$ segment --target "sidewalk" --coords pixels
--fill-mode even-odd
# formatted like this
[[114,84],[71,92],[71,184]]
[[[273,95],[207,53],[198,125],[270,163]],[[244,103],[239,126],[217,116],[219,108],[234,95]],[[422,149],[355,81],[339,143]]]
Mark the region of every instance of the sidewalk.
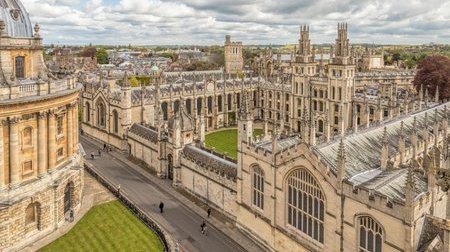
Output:
[[115,197],[89,174],[85,172],[84,175],[84,183],[82,200],[80,209],[75,215],[74,222],[67,222],[62,226],[55,231],[51,233],[45,237],[22,249],[21,251],[28,252],[36,251],[44,247],[64,235],[72,229],[84,216],[93,206],[110,201],[115,199]]
[[[130,167],[149,180],[161,191],[170,195],[175,198],[181,203],[202,218],[206,219],[214,228],[223,233],[232,240],[238,244],[244,249],[248,251],[265,251],[254,242],[239,231],[230,220],[224,223],[219,220],[220,219],[226,220],[219,213],[216,218],[214,215],[221,212],[213,210],[212,216],[209,219],[205,210],[188,199],[182,194],[172,187],[169,180],[166,180],[155,177],[147,171],[134,163],[127,158],[121,153],[114,151],[112,152],[103,153],[103,155],[110,155],[116,159]],[[100,148],[104,145],[96,140],[81,136],[82,142],[86,141]]]

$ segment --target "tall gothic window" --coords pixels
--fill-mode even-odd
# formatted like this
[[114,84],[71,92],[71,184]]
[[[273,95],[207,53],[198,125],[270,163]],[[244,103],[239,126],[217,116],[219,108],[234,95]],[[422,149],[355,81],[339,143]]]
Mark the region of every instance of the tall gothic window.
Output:
[[260,167],[256,166],[253,169],[253,179],[252,177],[253,185],[253,205],[261,209],[264,209],[264,174]]
[[218,112],[222,112],[222,97],[220,94],[217,98]]
[[97,106],[97,122],[99,127],[105,127],[106,125],[106,113],[105,106],[101,101]]
[[21,56],[17,56],[19,57],[15,57],[15,77],[18,78],[24,78],[25,76],[25,57]]
[[118,132],[119,127],[117,126],[119,126],[118,119],[118,113],[115,109],[113,112],[113,132],[117,134]]
[[287,204],[287,211],[288,225],[293,227],[317,241],[324,244],[324,214],[325,210],[324,201],[325,201],[323,192],[315,178],[306,170],[302,169],[297,169],[288,176],[287,183],[287,194],[288,199]]
[[90,112],[91,114],[90,109],[90,105],[87,101],[86,103],[86,122],[90,122]]
[[359,217],[359,252],[382,252],[383,237],[383,233],[381,225],[369,216]]

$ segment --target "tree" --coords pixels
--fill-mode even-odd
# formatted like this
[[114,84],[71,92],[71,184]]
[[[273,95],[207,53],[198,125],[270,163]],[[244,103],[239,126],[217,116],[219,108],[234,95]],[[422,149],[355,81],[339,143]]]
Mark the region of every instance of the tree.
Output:
[[447,56],[435,55],[433,56],[428,56],[421,60],[418,66],[418,71],[413,82],[415,87],[418,92],[423,84],[423,89],[428,89],[428,93],[431,95],[435,93],[437,87],[439,87],[439,99],[445,99],[450,98],[450,60]]
[[98,50],[97,49],[96,56],[98,65],[99,64],[107,64],[109,63],[108,54],[106,50],[107,49],[102,48]]
[[133,76],[134,77],[130,77],[129,79],[129,83],[131,87],[139,87],[139,83],[140,84],[138,79],[137,78]]

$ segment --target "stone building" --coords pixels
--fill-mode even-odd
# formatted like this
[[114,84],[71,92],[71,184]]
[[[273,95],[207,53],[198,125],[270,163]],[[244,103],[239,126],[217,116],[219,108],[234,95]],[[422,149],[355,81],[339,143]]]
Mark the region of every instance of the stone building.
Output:
[[[349,45],[346,24],[339,24],[334,52],[326,67],[321,62],[316,62],[309,40],[309,27],[302,26],[298,50],[293,53],[290,61],[274,60],[271,51],[257,59],[258,76],[245,75],[240,79],[220,72],[196,73],[161,73],[154,69],[155,86],[130,88],[125,75],[122,86],[117,86],[114,79],[100,75],[84,79],[85,89],[82,96],[84,111],[83,128],[89,135],[128,151],[132,157],[141,160],[161,177],[172,180],[173,185],[185,190],[229,217],[238,228],[270,251],[449,251],[450,234],[447,214],[448,196],[436,186],[436,173],[441,168],[450,169],[448,150],[448,103],[439,103],[438,93],[431,95],[423,88],[416,92],[408,82],[409,74],[368,72],[360,78]],[[204,147],[206,131],[235,124],[238,130],[238,159],[234,160]],[[264,134],[260,137],[253,137],[254,121],[262,125]]]
[[18,251],[23,247],[53,232],[65,222],[71,210],[76,214],[80,206],[83,181],[82,159],[78,143],[78,99],[80,88],[72,76],[57,78],[47,71],[43,57],[42,39],[39,34],[39,25],[35,25],[33,30],[28,14],[19,0],[12,0],[0,2],[0,50],[1,54],[0,81],[0,251]]
[[243,51],[242,42],[237,42],[231,41],[231,37],[230,35],[226,35],[224,47],[225,68],[225,72],[228,74],[235,74],[243,71],[244,64],[243,55]]

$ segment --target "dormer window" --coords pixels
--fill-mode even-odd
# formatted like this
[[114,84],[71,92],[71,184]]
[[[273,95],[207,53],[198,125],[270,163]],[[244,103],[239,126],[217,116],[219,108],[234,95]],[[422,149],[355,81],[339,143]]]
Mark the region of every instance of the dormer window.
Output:
[[15,77],[21,79],[21,78],[25,78],[25,59],[24,61],[25,57],[23,56],[19,56],[15,57]]

